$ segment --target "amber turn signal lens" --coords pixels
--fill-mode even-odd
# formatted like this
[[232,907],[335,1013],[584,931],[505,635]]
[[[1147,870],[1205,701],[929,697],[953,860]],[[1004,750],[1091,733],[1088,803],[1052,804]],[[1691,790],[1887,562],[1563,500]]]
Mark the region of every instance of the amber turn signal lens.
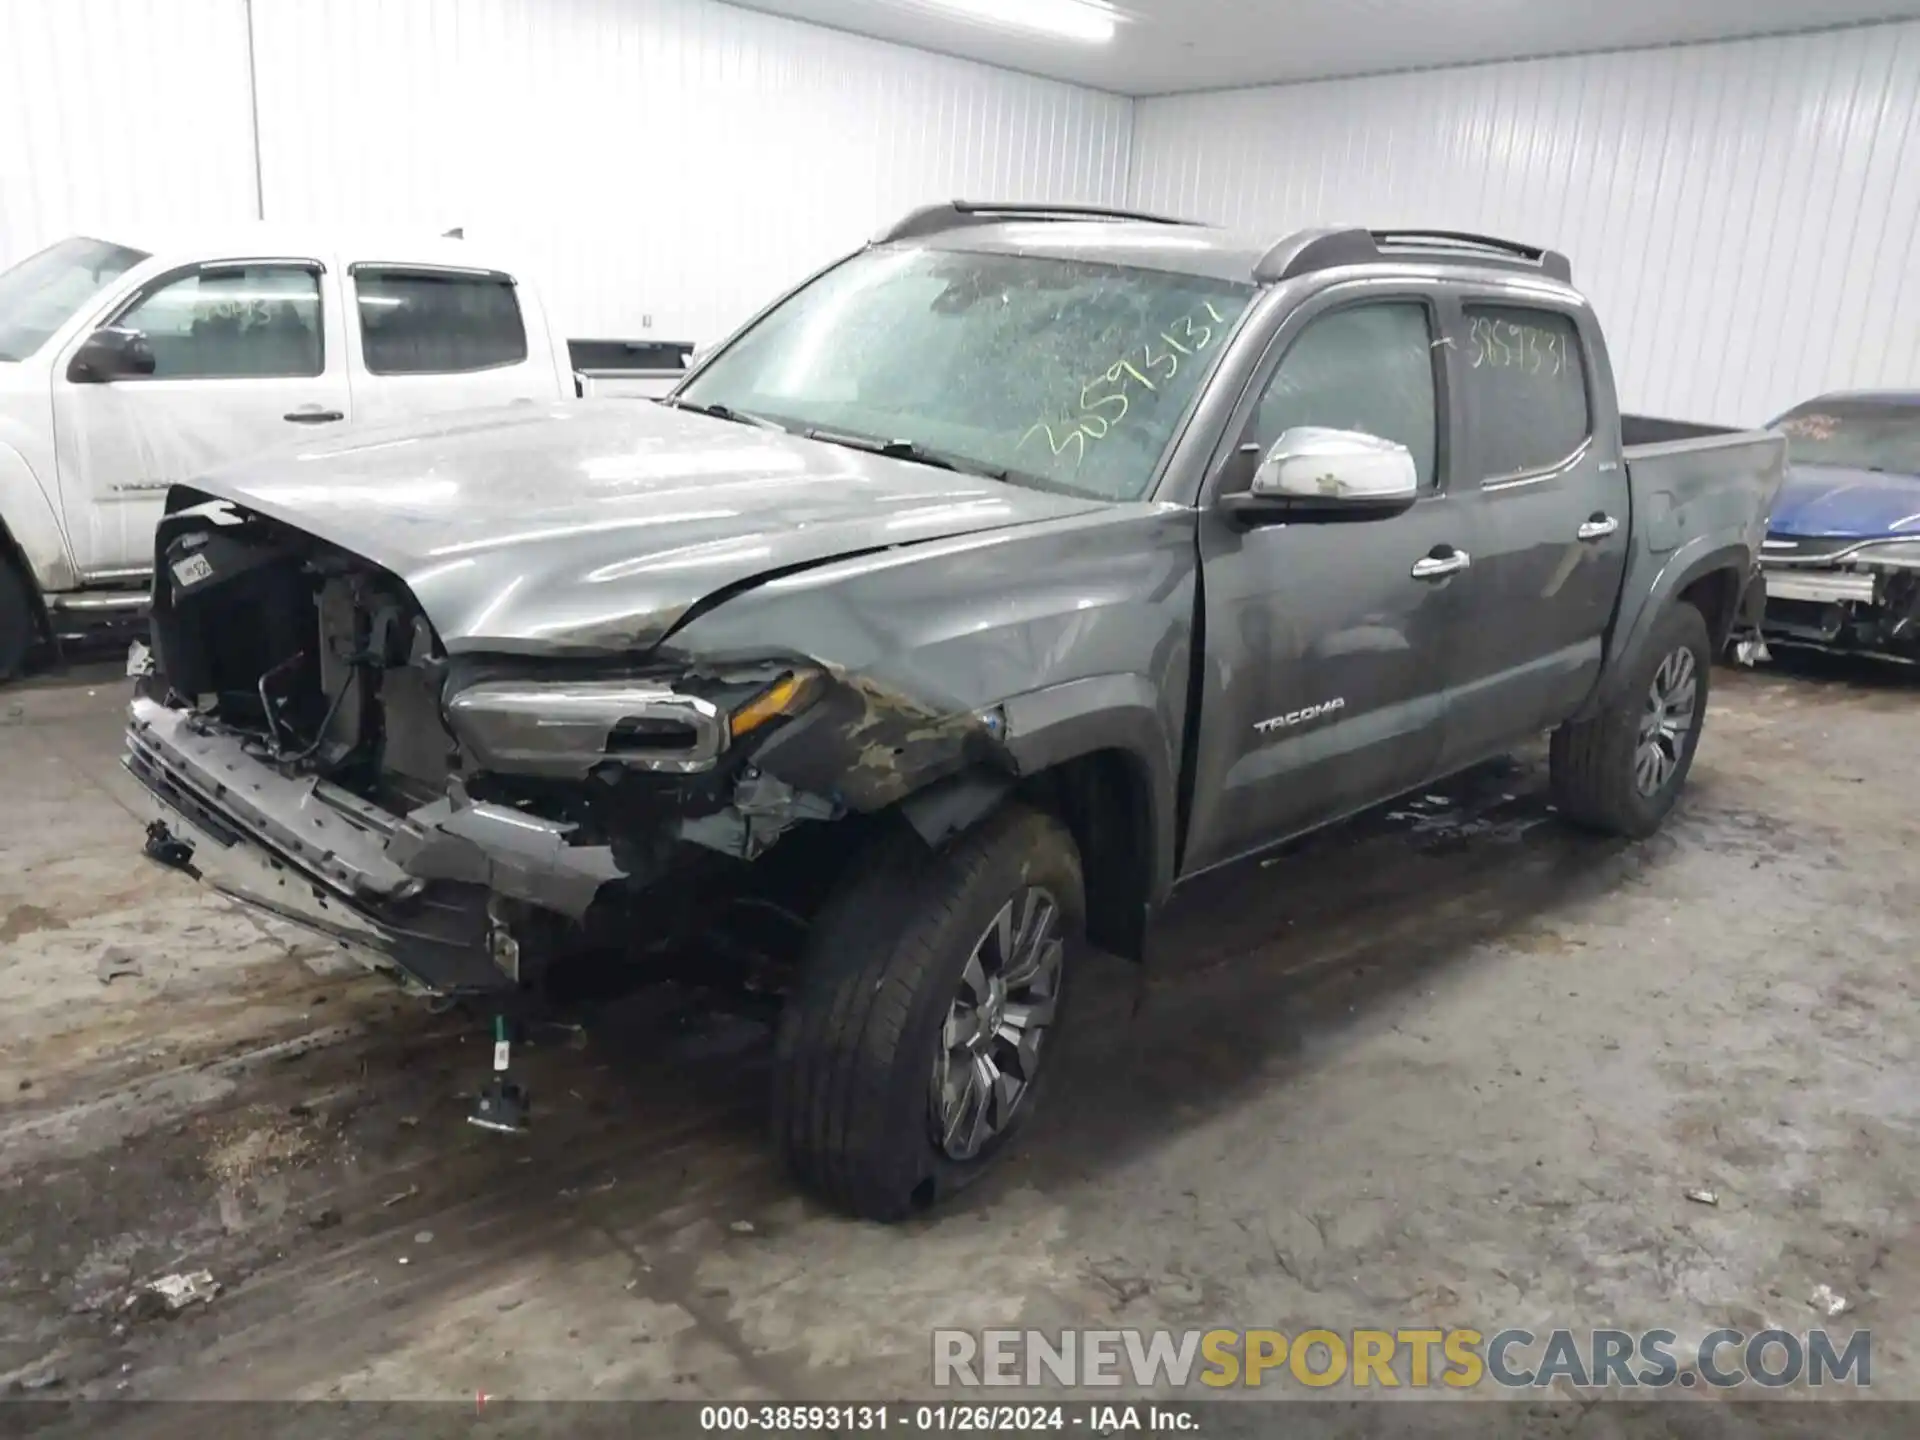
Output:
[[731,715],[729,723],[731,736],[737,740],[777,718],[794,714],[805,707],[814,697],[820,677],[816,672],[796,672],[787,675]]

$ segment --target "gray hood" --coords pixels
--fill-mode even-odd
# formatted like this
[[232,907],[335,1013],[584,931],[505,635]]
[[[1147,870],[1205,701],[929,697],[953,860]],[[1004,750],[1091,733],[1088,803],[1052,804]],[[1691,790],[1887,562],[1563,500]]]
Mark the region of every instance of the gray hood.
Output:
[[395,574],[409,586],[451,653],[629,653],[656,645],[690,606],[724,588],[856,554],[1084,513],[1099,503],[970,477],[632,400],[597,400],[479,412],[385,429],[252,459],[193,485],[320,537]]

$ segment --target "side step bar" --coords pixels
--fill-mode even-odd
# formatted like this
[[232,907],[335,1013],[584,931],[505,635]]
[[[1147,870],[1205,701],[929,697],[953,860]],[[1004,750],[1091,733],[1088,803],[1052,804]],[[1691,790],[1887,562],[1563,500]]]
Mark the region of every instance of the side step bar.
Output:
[[44,599],[49,631],[57,647],[68,642],[80,643],[110,638],[143,622],[148,612],[151,591],[144,589],[101,589],[47,594]]
[[73,592],[47,596],[44,600],[49,611],[54,614],[105,615],[133,615],[145,609],[149,602],[149,591],[117,591]]

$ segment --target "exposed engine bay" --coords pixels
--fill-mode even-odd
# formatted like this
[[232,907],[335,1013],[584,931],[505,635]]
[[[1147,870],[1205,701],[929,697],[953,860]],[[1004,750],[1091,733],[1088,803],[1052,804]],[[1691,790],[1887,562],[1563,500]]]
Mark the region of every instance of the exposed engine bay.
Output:
[[[379,953],[428,990],[459,993],[527,983],[554,959],[579,950],[664,953],[697,930],[711,949],[723,914],[751,914],[748,930],[803,928],[808,904],[853,836],[769,854],[790,830],[868,814],[897,798],[896,729],[962,762],[972,733],[909,715],[877,715],[871,694],[801,658],[704,668],[681,657],[643,655],[624,661],[448,655],[407,586],[389,572],[311,536],[223,500],[171,513],[160,526],[151,672],[140,682],[128,734],[128,768],[174,812],[221,846],[265,851],[276,893],[236,892]],[[795,744],[777,776],[755,756],[782,732]]]

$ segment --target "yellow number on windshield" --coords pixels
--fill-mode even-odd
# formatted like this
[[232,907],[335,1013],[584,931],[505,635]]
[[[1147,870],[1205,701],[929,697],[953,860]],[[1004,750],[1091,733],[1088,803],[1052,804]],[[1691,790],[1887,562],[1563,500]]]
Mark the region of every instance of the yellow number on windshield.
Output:
[[1063,440],[1056,435],[1051,425],[1044,421],[1037,423],[1023,436],[1016,449],[1021,448],[1037,433],[1044,435],[1054,456],[1059,456],[1069,448],[1077,448],[1076,467],[1084,460],[1087,435],[1083,430],[1077,427],[1069,431]]
[[[1044,420],[1033,425],[1014,448],[1022,448],[1037,435],[1044,436],[1055,458],[1074,449],[1076,470],[1085,460],[1088,441],[1104,438],[1131,413],[1129,382],[1136,382],[1148,392],[1158,393],[1159,385],[1178,377],[1181,357],[1189,357],[1209,347],[1217,331],[1190,315],[1181,319],[1140,348],[1144,368],[1123,357],[1082,387],[1079,397],[1079,416],[1071,422],[1072,429],[1056,429],[1056,422]],[[1202,301],[1206,314],[1218,325],[1228,321],[1211,303]],[[1116,387],[1110,394],[1093,393],[1103,384]],[[1156,340],[1168,348],[1156,353]]]
[[[1104,435],[1107,429],[1123,420],[1129,411],[1131,404],[1123,391],[1088,400],[1088,392],[1107,378],[1103,376],[1083,387],[1080,397],[1080,408],[1088,414],[1087,418],[1097,419],[1103,424],[1099,434]],[[1118,411],[1105,414],[1099,413],[1102,407],[1110,407],[1117,404]]]

